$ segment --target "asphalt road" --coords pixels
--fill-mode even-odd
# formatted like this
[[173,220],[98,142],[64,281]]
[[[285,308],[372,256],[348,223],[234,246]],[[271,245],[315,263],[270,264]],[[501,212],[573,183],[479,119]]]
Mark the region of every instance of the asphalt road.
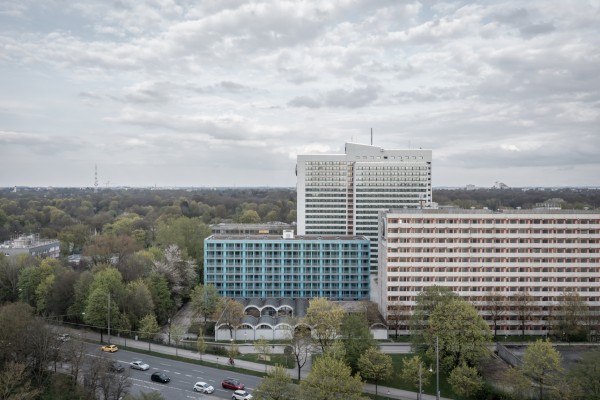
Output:
[[[129,363],[140,359],[150,366],[150,370],[144,371],[129,369],[132,383],[130,393],[135,394],[142,392],[160,391],[166,399],[171,400],[196,399],[206,399],[215,398],[230,399],[233,391],[221,388],[221,381],[226,377],[236,378],[246,385],[246,389],[250,392],[259,384],[262,378],[204,366],[139,354],[123,350],[111,354],[102,352],[99,346],[89,344],[89,356],[100,356],[105,355],[121,363],[124,367],[129,368]],[[211,396],[193,392],[193,384],[199,381],[207,382],[215,388],[215,392]],[[151,381],[150,377],[152,373],[157,371],[163,372],[171,378],[170,382],[166,384]]]

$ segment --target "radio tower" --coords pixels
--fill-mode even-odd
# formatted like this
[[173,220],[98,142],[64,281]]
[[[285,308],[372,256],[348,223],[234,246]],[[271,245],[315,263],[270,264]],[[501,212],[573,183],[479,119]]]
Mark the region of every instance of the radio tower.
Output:
[[94,191],[97,192],[98,188],[98,179],[97,168],[97,164],[95,164],[95,168],[94,185]]

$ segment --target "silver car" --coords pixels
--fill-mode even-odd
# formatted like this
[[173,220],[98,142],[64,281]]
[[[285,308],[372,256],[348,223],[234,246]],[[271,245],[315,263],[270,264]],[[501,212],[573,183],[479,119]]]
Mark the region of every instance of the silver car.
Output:
[[134,369],[136,369],[144,371],[148,370],[150,368],[148,364],[146,364],[142,361],[135,361],[130,363],[130,367]]
[[193,388],[194,391],[203,393],[210,394],[214,392],[214,387],[204,382],[196,382]]

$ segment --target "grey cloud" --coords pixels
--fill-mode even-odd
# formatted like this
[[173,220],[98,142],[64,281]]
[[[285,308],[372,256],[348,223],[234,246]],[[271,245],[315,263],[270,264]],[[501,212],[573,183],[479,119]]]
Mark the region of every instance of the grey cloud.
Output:
[[318,108],[322,107],[343,108],[360,108],[368,105],[378,98],[378,88],[374,86],[366,86],[368,87],[358,88],[352,90],[340,89],[335,89],[313,98],[306,96],[298,96],[289,101],[288,105],[292,107],[299,107]]
[[524,26],[520,28],[521,35],[525,38],[531,38],[539,35],[548,33],[552,32],[556,29],[553,24],[549,23],[540,23],[538,24],[532,24]]

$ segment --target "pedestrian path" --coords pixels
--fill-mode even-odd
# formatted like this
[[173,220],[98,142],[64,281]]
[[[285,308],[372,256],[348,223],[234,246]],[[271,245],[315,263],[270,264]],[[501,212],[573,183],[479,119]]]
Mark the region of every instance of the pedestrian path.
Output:
[[[203,362],[212,363],[216,367],[229,367],[228,361],[228,357],[218,356],[211,354],[204,354],[200,357],[198,352],[150,342],[115,336],[111,336],[110,343],[120,346],[163,354],[182,357],[193,360],[202,360]],[[400,389],[381,386],[379,385],[377,391],[379,395],[390,399],[411,400],[417,400],[417,393]],[[72,337],[100,343],[101,337],[99,333],[91,331],[83,331],[75,329],[67,329]],[[234,367],[242,369],[263,373],[265,372],[265,365],[249,361],[236,359]],[[365,383],[363,391],[366,393],[375,394],[375,384]],[[242,353],[252,353],[253,345],[238,345]],[[301,377],[303,378],[307,376],[310,370],[310,364],[308,363],[301,370]],[[422,394],[422,400],[437,400],[435,395]],[[297,378],[297,368],[287,370],[289,374],[293,379]],[[274,345],[273,351],[277,353],[283,353],[283,345]],[[207,399],[216,398],[213,396],[205,395]],[[439,400],[451,400],[441,396]],[[274,368],[271,366],[267,366],[267,370]],[[104,334],[103,339],[108,339]]]

